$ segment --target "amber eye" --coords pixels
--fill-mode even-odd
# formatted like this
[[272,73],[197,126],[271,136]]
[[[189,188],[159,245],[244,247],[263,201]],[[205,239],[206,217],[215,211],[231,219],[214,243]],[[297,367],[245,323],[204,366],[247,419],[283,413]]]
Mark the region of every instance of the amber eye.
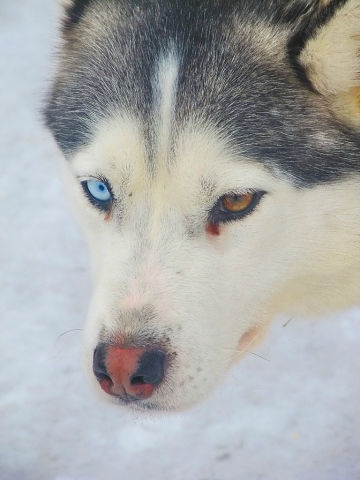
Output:
[[228,194],[222,197],[221,202],[222,206],[226,211],[234,213],[238,213],[243,211],[247,209],[251,204],[254,198],[255,194],[253,193],[247,193],[243,194]]
[[253,192],[248,192],[243,194],[231,193],[226,194],[220,197],[209,213],[209,222],[214,225],[216,225],[241,219],[253,212],[259,203],[261,199],[266,193],[265,191],[257,191]]

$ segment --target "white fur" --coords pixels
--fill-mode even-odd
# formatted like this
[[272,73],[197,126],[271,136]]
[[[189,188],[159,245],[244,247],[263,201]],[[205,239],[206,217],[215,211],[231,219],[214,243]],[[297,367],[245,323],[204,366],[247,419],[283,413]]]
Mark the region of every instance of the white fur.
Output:
[[158,70],[158,75],[154,86],[155,94],[158,100],[157,129],[157,163],[166,163],[171,145],[171,134],[174,117],[174,110],[176,98],[178,70],[178,60],[175,54],[170,52],[167,56],[165,56],[159,61]]

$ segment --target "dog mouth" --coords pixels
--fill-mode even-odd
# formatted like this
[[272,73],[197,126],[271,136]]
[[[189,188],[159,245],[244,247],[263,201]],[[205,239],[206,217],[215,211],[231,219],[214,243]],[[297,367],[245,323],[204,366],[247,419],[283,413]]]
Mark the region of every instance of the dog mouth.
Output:
[[148,401],[137,398],[130,398],[127,396],[118,396],[113,398],[115,404],[121,407],[125,407],[132,410],[136,412],[163,412],[171,410],[171,409],[161,406],[157,403],[153,401]]

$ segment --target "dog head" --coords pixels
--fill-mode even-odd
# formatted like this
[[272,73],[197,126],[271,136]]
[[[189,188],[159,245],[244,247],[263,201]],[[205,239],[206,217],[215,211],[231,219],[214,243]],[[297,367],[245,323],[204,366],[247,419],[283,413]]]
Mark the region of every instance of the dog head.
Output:
[[[94,290],[85,337],[86,365],[95,386],[106,398],[142,409],[182,409],[203,398],[217,385],[232,363],[261,338],[270,320],[279,312],[318,313],[345,306],[358,300],[360,259],[358,243],[360,228],[359,160],[360,142],[356,128],[359,117],[359,7],[356,1],[315,2],[297,1],[284,2],[182,1],[73,0],[67,3],[58,73],[45,110],[46,122],[65,155],[64,171],[71,198],[89,241],[93,269]],[[340,31],[346,42],[336,40]]]

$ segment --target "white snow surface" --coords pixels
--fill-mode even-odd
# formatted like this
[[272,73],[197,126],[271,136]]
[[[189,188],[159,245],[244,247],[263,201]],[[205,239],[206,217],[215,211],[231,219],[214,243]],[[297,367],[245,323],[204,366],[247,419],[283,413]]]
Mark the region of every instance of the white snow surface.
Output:
[[265,341],[255,352],[266,359],[251,354],[232,370],[224,382],[207,401],[186,412],[148,417],[102,403],[90,390],[81,365],[81,329],[84,323],[91,290],[86,246],[69,212],[58,177],[57,164],[60,155],[49,133],[43,128],[40,118],[41,103],[48,86],[53,61],[57,22],[59,11],[55,0],[0,0],[0,205],[0,303],[1,307],[0,360],[0,480],[110,480],[114,479],[195,480],[296,480],[360,480],[360,361],[359,308],[332,317],[313,320],[294,319],[284,328],[285,319],[277,319]]

